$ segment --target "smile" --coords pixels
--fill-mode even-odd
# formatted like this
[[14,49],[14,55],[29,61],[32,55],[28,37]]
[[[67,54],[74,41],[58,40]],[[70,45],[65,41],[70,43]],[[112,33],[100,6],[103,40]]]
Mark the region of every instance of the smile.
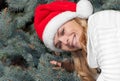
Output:
[[76,45],[76,38],[75,37],[77,36],[74,35],[72,40],[71,47],[75,47]]

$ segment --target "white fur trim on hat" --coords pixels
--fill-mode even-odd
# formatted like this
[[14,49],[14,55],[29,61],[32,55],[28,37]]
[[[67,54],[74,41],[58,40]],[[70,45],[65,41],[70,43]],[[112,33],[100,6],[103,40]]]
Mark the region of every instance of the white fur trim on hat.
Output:
[[77,16],[76,12],[67,11],[65,12],[61,12],[63,13],[59,14],[50,20],[48,24],[47,24],[43,33],[43,41],[46,47],[50,48],[51,50],[59,52],[63,50],[57,49],[54,45],[54,37],[59,27],[60,27],[66,22],[69,20],[73,19],[73,18],[77,17]]
[[76,12],[78,15],[79,13],[79,17],[82,18],[86,18],[87,19],[93,12],[93,7],[90,1],[86,0],[81,0],[77,3]]

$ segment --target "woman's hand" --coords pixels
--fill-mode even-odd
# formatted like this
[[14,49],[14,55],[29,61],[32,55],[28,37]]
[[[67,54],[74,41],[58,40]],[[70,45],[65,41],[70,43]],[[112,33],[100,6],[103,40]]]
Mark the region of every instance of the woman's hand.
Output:
[[51,63],[51,64],[55,66],[55,67],[52,68],[56,70],[61,69],[61,67],[62,63],[54,60],[53,60],[49,62]]
[[54,61],[56,60],[50,61],[51,64],[55,66],[54,68],[53,66],[53,69],[58,70],[62,68],[62,69],[67,71],[68,72],[73,72],[74,70],[74,63],[72,59],[69,59],[65,58],[64,60],[60,62],[61,61]]

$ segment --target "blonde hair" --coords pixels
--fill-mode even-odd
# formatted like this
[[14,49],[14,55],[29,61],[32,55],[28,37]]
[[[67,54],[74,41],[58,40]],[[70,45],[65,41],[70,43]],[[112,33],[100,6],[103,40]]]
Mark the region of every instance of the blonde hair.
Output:
[[72,56],[74,63],[74,67],[76,72],[82,81],[96,81],[95,78],[96,73],[97,75],[96,69],[92,69],[88,66],[87,59],[86,45],[87,37],[86,35],[87,31],[87,23],[85,19],[76,18],[72,19],[75,20],[80,26],[81,24],[81,26],[83,29],[82,36],[80,40],[80,45],[82,46],[81,50],[80,50],[73,52],[72,51]]

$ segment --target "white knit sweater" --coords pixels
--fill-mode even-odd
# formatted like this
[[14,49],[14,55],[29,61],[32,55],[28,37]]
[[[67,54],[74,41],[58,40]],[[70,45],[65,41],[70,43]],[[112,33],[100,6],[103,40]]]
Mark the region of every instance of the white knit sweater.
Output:
[[99,67],[101,70],[101,72],[96,81],[120,81],[120,11],[106,10],[105,11],[101,11],[94,14],[89,17],[88,22],[88,33],[87,31],[88,36],[87,47],[88,55],[87,57],[88,63],[91,68],[95,68]]

